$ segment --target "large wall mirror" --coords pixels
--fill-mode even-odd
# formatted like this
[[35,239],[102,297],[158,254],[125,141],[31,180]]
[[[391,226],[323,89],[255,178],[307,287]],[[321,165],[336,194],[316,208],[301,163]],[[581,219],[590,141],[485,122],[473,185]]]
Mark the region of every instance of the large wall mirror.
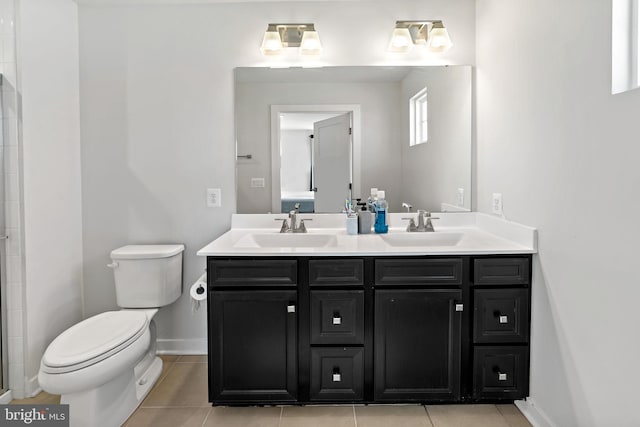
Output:
[[298,203],[302,212],[340,212],[347,198],[367,198],[372,187],[385,190],[390,212],[401,212],[403,202],[432,211],[469,211],[471,206],[471,169],[472,71],[470,66],[379,67],[273,68],[236,68],[235,73],[235,100],[237,171],[237,213],[285,213]]

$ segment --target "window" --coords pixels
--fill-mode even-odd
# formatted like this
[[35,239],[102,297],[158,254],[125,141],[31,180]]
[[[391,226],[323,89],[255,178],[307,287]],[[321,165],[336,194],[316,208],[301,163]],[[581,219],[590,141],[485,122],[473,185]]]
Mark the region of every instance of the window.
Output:
[[428,113],[427,88],[425,87],[413,96],[410,99],[410,146],[411,146],[428,142]]
[[612,94],[623,92],[640,87],[640,33],[639,29],[640,13],[640,0],[613,0],[612,5]]

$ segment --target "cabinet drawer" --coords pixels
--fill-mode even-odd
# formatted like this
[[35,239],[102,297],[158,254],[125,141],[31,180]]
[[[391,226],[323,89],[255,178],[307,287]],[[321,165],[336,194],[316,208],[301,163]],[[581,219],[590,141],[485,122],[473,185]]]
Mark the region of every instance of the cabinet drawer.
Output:
[[520,399],[526,397],[528,393],[528,347],[524,346],[516,347],[503,346],[497,347],[476,346],[474,350],[474,373],[473,392],[475,398],[506,399]]
[[474,259],[474,284],[479,285],[526,285],[530,283],[529,262],[529,258],[489,258],[485,259]]
[[297,260],[276,260],[250,259],[238,260],[223,260],[213,259],[208,261],[208,282],[210,287],[237,286],[260,287],[269,286],[280,286],[295,287],[297,284]]
[[446,285],[462,285],[462,259],[458,258],[443,258],[441,259],[379,259],[375,260],[375,285],[381,286],[408,285],[427,285],[431,284]]
[[349,286],[357,286],[363,284],[363,259],[333,259],[329,260],[309,260],[309,284],[312,286],[334,286],[338,285]]
[[527,289],[475,289],[474,294],[474,343],[508,343],[519,342],[526,343],[529,338],[529,298]]
[[311,293],[311,344],[364,344],[364,292],[359,290],[349,291],[315,291]]
[[343,347],[321,348],[311,348],[311,366],[310,401],[351,401],[362,400],[363,396],[363,349]]

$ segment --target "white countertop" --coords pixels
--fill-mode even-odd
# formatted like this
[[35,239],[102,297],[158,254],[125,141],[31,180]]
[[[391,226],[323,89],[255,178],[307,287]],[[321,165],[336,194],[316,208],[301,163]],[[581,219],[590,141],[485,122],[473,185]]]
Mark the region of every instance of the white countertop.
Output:
[[[299,214],[298,219],[313,219],[305,222],[308,233],[295,235],[297,247],[285,246],[262,247],[254,241],[255,236],[277,241],[280,227],[281,223],[276,219],[285,218],[286,214],[243,215],[235,213],[232,218],[232,229],[196,252],[201,256],[405,256],[428,255],[478,255],[501,254],[531,254],[537,252],[537,236],[536,229],[499,218],[495,216],[473,212],[467,213],[434,213],[434,233],[409,233],[405,231],[407,222],[403,218],[416,216],[416,214],[390,214],[388,218],[389,235],[431,235],[424,238],[454,237],[457,243],[446,245],[430,244],[423,246],[411,242],[411,246],[396,246],[386,242],[384,235],[373,234],[347,235],[344,224],[345,214]],[[315,247],[305,247],[300,244],[306,236],[311,239],[328,240],[327,245]],[[421,236],[408,236],[414,238],[421,239]]]

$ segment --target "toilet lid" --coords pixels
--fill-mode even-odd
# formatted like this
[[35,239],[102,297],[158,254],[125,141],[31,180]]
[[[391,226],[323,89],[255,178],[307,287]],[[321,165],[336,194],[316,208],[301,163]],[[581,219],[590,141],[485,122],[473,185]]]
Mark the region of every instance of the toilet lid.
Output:
[[184,251],[185,247],[181,244],[171,244],[169,245],[129,245],[121,247],[112,251],[110,256],[113,260],[120,259],[151,259],[164,258],[174,256]]
[[49,346],[45,352],[42,361],[43,365],[53,368],[63,368],[74,367],[81,364],[85,366],[95,363],[128,346],[144,334],[149,322],[145,313],[136,311],[111,311],[102,313],[87,319],[71,327],[58,336]]

